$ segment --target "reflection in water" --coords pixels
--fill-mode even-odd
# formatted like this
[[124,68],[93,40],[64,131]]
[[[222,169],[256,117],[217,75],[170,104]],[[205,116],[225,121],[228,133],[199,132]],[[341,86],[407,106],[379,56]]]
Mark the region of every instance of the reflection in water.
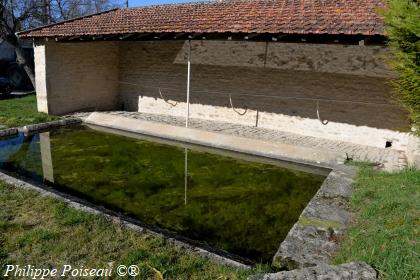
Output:
[[185,154],[185,158],[184,163],[185,169],[184,174],[185,172],[184,179],[184,204],[187,205],[187,198],[188,180],[188,150],[186,147],[184,151]]
[[[22,133],[20,133],[13,138],[11,138],[0,140],[0,168],[7,170],[13,171],[30,178],[36,180],[42,180],[42,174],[40,166],[41,158],[39,142],[39,134],[31,134],[27,135]],[[27,159],[18,166],[14,163],[19,160],[23,158]]]
[[17,136],[13,138],[7,139],[0,141],[0,167],[12,156],[18,152],[25,141],[25,137],[22,133]]
[[40,138],[40,144],[41,154],[42,166],[43,176],[44,180],[54,183],[53,163],[52,158],[51,151],[50,136],[50,132],[44,132],[46,133],[41,133],[39,134]]
[[233,156],[219,155],[216,151],[176,144],[162,144],[143,139],[135,139],[97,131],[84,127],[58,130],[26,136],[22,134],[8,139],[0,139],[0,170],[19,175],[81,198],[93,203],[132,217],[144,223],[174,232],[184,237],[203,242],[215,248],[259,262],[270,262],[279,245],[298,218],[304,207],[317,191],[325,176],[311,170],[303,171],[291,163],[286,167],[243,159]]

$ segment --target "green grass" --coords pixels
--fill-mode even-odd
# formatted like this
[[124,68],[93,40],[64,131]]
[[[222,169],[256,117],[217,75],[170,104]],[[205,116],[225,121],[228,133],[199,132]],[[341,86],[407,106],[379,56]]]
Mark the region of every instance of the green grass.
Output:
[[[261,272],[264,268],[258,268],[251,271],[246,271],[213,263],[202,257],[173,245],[162,238],[146,233],[138,233],[132,230],[126,229],[116,222],[99,215],[90,214],[69,207],[57,199],[43,197],[32,191],[19,189],[0,183],[0,280],[3,276],[5,264],[33,265],[45,268],[61,267],[65,264],[86,268],[107,267],[110,263],[114,263],[114,269],[120,264],[130,265],[134,264],[140,266],[141,274],[135,279],[161,279],[160,274],[166,279],[244,279],[251,274]],[[122,279],[116,277],[112,279]]]
[[30,95],[28,96],[20,97],[9,99],[0,100],[0,126],[13,127],[24,126],[22,125],[51,121],[57,119],[57,117],[48,115],[44,113],[39,113],[37,110],[36,95]]
[[345,238],[342,249],[335,258],[335,263],[342,263],[359,260],[365,261],[379,271],[381,279],[393,279],[397,280],[408,279],[420,279],[420,251],[419,244],[420,236],[419,232],[420,220],[420,171],[411,169],[391,173],[376,171],[362,164],[355,187],[355,191],[351,202],[353,207],[358,210],[358,217],[356,223],[349,231]]

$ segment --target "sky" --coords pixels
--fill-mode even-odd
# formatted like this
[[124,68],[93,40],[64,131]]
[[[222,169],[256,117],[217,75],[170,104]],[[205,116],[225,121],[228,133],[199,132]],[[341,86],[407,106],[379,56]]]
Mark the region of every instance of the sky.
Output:
[[207,1],[205,0],[129,0],[129,7],[144,6],[149,5],[166,4],[177,3],[194,2]]

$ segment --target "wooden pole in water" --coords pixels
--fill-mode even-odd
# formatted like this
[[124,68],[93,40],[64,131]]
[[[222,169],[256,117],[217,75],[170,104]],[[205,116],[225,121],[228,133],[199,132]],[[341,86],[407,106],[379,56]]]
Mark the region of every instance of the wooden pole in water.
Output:
[[187,84],[187,103],[186,116],[185,127],[188,127],[189,116],[190,90],[190,82],[191,64],[191,40],[189,40],[188,43],[188,60],[187,65],[188,65]]

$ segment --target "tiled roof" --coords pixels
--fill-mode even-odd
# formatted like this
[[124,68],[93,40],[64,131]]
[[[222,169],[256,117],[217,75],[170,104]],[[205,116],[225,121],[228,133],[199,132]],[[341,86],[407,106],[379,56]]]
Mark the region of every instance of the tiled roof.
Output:
[[229,32],[236,33],[307,34],[345,34],[384,35],[384,27],[382,17],[377,14],[377,9],[384,6],[385,0],[226,0],[222,1],[216,1],[180,4],[161,5],[126,9],[117,9],[71,20],[22,32],[18,35],[25,38],[32,37],[99,35],[139,33],[162,33],[166,32],[187,33],[224,33]]

